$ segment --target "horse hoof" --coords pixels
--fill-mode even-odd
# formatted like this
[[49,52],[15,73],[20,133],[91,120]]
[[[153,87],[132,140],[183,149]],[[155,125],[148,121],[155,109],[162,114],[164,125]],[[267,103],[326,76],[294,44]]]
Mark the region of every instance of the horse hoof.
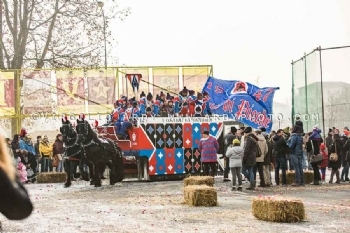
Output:
[[95,187],[101,187],[103,185],[99,184],[95,184]]
[[110,183],[110,185],[115,185],[114,181],[113,183]]
[[64,188],[67,188],[71,186],[71,184],[69,184],[65,183],[64,186]]
[[90,185],[95,185],[94,182],[90,182]]

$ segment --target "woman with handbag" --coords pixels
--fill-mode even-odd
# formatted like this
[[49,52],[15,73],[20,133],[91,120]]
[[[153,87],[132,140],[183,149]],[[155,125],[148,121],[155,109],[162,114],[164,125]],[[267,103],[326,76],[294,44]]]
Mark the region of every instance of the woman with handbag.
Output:
[[64,151],[63,143],[63,139],[62,134],[58,134],[56,137],[56,139],[53,145],[53,150],[54,160],[55,158],[57,162],[56,171],[57,172],[62,172],[63,170],[63,162],[62,158]]
[[308,138],[311,143],[312,151],[312,153],[310,161],[314,174],[314,182],[310,184],[315,185],[320,185],[321,179],[321,175],[319,170],[319,166],[323,160],[323,157],[321,153],[320,152],[320,146],[323,141],[321,135],[320,136],[321,130],[317,128],[319,127],[316,125],[313,130],[313,132],[309,133],[309,138]]
[[333,137],[333,144],[331,145],[329,157],[329,163],[328,167],[332,169],[331,171],[331,175],[329,183],[333,183],[333,178],[335,174],[336,176],[336,183],[340,184],[340,175],[339,170],[341,166],[341,157],[340,159],[342,148],[343,150],[342,145],[339,134],[334,134]]

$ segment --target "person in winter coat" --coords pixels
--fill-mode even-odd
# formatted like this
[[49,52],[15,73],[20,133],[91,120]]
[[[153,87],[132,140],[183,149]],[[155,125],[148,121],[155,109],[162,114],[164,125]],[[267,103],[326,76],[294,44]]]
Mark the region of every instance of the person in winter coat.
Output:
[[326,170],[328,166],[328,155],[326,151],[326,147],[323,143],[320,145],[320,149],[323,159],[320,165],[321,173],[321,178],[322,182],[325,182],[326,172]]
[[31,140],[31,136],[27,135],[22,139],[24,140],[20,140],[20,144],[19,142],[20,148],[21,150],[25,150],[34,155],[36,154],[36,152],[33,144]]
[[41,141],[39,145],[39,149],[41,156],[41,172],[47,172],[51,171],[51,167],[50,162],[52,165],[52,160],[51,160],[53,149],[52,144],[49,143],[48,138],[45,134],[43,137],[42,143]]
[[17,172],[15,167],[6,149],[6,145],[3,137],[0,136],[0,197],[0,211],[4,216],[10,220],[22,220],[30,216],[33,210],[33,205],[25,188],[18,179]]
[[273,156],[275,159],[275,179],[276,185],[280,185],[280,181],[279,176],[280,168],[282,171],[282,185],[287,185],[286,180],[287,160],[286,156],[286,152],[288,147],[285,140],[283,136],[284,132],[281,128],[276,133],[275,137],[273,139]]
[[236,176],[238,180],[238,191],[242,191],[242,177],[241,173],[242,163],[243,153],[243,149],[240,145],[240,141],[238,139],[234,139],[232,145],[227,149],[226,153],[226,157],[229,158],[230,162],[230,168],[232,175],[232,186],[233,184],[231,191],[235,191],[236,189]]
[[34,182],[36,181],[35,176],[37,165],[37,161],[34,154],[25,150],[20,150],[19,157],[25,166],[27,170],[27,176],[29,181]]
[[325,146],[328,152],[330,151],[330,148],[333,143],[333,137],[332,139],[333,135],[333,129],[329,129],[329,131],[327,137],[325,139]]
[[302,134],[300,130],[300,128],[292,128],[292,133],[288,141],[287,140],[287,144],[290,150],[290,158],[292,163],[295,170],[295,183],[292,184],[292,186],[301,186],[305,185],[304,180],[304,174],[302,165],[303,155],[303,141]]
[[23,183],[27,183],[28,180],[27,175],[27,168],[22,161],[20,157],[18,159],[18,164],[17,168],[20,180]]
[[15,134],[11,143],[12,151],[13,149],[14,159],[16,164],[15,165],[17,168],[18,161],[18,157],[20,150],[20,146],[19,144],[20,138],[19,134]]
[[216,166],[217,162],[217,152],[219,149],[219,145],[216,139],[213,137],[209,135],[209,131],[204,131],[202,134],[203,136],[199,143],[199,148],[198,148],[201,154],[201,161],[203,165],[204,169],[204,174],[205,176],[209,176],[209,170],[211,170],[211,174],[210,174],[213,178],[216,174],[216,170],[217,170]]
[[244,131],[244,141],[245,139],[244,146],[244,152],[243,156],[242,165],[248,170],[249,174],[249,178],[250,184],[249,188],[246,189],[248,190],[254,190],[256,186],[256,182],[254,179],[254,167],[256,164],[256,156],[257,152],[258,142],[259,139],[253,134],[252,129],[251,127],[246,127]]
[[312,134],[309,136],[309,140],[311,140],[313,148],[314,155],[318,155],[320,152],[320,144],[324,142],[323,141],[321,134],[321,129],[319,129],[318,125],[315,125],[313,129]]
[[341,174],[341,182],[344,182],[349,181],[349,174],[350,156],[350,131],[346,130],[344,130],[344,133],[346,137],[346,140],[344,144],[343,142],[342,158],[342,162],[343,168]]
[[259,128],[258,130],[255,130],[255,135],[258,139],[258,144],[260,148],[260,150],[262,154],[261,156],[256,158],[256,164],[254,167],[254,180],[256,180],[256,173],[258,170],[260,179],[260,183],[259,187],[265,187],[265,180],[266,180],[264,176],[264,158],[268,151],[268,148],[267,143],[265,138],[262,134],[262,132]]
[[300,118],[301,117],[296,117],[296,121],[293,127],[294,131],[299,133],[302,134],[304,133],[303,124],[303,123]]
[[268,149],[268,151],[264,158],[264,164],[263,162],[264,168],[264,173],[265,185],[266,187],[270,187],[271,185],[271,181],[270,168],[272,160],[272,154],[273,146],[268,137],[268,135],[265,136],[265,137]]
[[[231,131],[227,134],[224,137],[224,153],[225,155],[229,147],[231,147],[233,140],[237,138],[236,133],[237,135],[237,128],[235,127],[231,127]],[[225,165],[224,172],[224,182],[229,181],[228,177],[230,170],[229,161],[231,161],[227,158],[224,158]],[[219,158],[222,159],[222,157]]]
[[56,172],[62,172],[63,168],[63,161],[62,159],[64,151],[63,142],[62,134],[58,134],[56,137],[56,139],[53,145],[53,156],[58,160],[58,164],[56,168]]
[[[329,163],[328,167],[332,169],[329,183],[333,183],[334,174],[335,176],[336,174],[336,183],[340,183],[340,179],[339,170],[341,166],[341,152],[343,148],[342,147],[342,143],[341,143],[339,134],[334,134],[333,137],[333,143],[331,146],[329,153]],[[338,155],[338,159],[336,161],[332,161],[331,159],[331,155],[332,153],[336,153]]]

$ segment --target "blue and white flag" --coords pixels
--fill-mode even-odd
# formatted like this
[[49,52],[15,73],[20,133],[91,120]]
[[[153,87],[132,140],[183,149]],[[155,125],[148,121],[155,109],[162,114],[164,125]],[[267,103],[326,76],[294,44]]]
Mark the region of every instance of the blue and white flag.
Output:
[[254,128],[265,127],[268,133],[270,132],[272,127],[273,101],[275,91],[279,89],[279,87],[270,87],[260,88],[247,82],[232,80],[221,80],[209,76],[207,81],[202,89],[209,94],[209,104],[212,114],[223,115],[227,115],[231,118],[241,122]]

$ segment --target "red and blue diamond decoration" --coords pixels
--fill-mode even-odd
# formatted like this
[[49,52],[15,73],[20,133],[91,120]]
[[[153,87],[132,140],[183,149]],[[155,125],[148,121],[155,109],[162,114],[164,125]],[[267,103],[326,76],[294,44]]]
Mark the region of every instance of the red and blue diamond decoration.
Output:
[[201,133],[204,131],[209,131],[211,135],[217,138],[219,137],[220,128],[222,127],[222,123],[213,122],[211,123],[201,123],[167,124],[149,124],[143,126],[147,135],[151,140],[154,147],[154,152],[149,159],[149,174],[152,175],[177,174],[190,173],[201,173],[201,158],[200,153],[198,150],[198,144],[201,138]]

